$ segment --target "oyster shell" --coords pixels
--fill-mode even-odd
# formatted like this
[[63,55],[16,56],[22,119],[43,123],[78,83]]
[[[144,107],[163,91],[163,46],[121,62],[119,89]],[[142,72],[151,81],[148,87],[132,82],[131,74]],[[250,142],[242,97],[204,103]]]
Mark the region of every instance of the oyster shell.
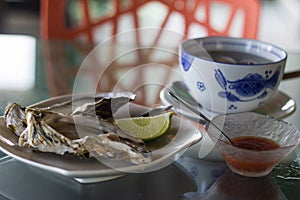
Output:
[[51,107],[44,108],[30,107],[23,107],[16,103],[7,106],[5,110],[5,123],[8,128],[19,137],[19,146],[32,148],[42,152],[51,152],[62,155],[69,153],[81,156],[88,156],[122,160],[126,160],[136,164],[151,162],[151,153],[146,149],[142,140],[129,133],[123,131],[116,126],[112,119],[112,110],[107,107],[111,107],[114,101],[119,103],[114,105],[114,108],[118,108],[125,104],[129,100],[124,97],[120,97],[120,99],[102,98],[93,103],[87,103],[77,107],[73,112],[69,114],[57,112],[57,108],[65,106],[65,103]]

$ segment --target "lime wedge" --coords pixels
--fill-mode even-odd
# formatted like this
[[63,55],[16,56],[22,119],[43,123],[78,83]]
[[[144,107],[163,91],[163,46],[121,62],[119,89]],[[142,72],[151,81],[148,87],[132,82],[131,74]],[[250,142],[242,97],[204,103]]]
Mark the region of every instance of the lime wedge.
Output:
[[129,132],[143,140],[148,141],[146,140],[151,140],[161,136],[166,133],[169,129],[171,124],[171,119],[173,115],[173,112],[168,112],[166,113],[154,116],[146,117],[142,117],[128,118],[118,119],[115,121],[119,128],[125,131]]

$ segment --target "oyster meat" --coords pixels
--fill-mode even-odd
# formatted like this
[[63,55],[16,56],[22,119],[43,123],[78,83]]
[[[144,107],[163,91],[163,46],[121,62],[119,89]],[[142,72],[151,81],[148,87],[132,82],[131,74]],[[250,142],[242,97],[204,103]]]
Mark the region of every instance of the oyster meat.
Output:
[[23,147],[32,148],[35,150],[43,152],[51,152],[62,155],[69,153],[85,157],[96,157],[129,161],[135,164],[147,163],[151,161],[151,152],[145,146],[142,140],[127,132],[121,130],[114,123],[112,115],[113,112],[111,108],[118,109],[132,99],[124,97],[116,97],[114,98],[100,98],[93,102],[84,103],[73,108],[73,112],[67,113],[59,112],[59,107],[65,107],[67,103],[58,104],[52,107],[43,108],[33,107],[23,107],[16,103],[7,106],[5,110],[5,122],[7,127],[15,134],[19,137],[18,142],[19,146]]

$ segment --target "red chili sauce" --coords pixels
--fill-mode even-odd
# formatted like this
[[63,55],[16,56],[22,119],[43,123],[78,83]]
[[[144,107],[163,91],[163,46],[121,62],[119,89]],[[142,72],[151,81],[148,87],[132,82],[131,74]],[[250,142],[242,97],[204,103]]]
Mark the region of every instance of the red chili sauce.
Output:
[[237,147],[245,149],[258,151],[269,150],[275,149],[280,147],[280,145],[272,140],[260,137],[250,136],[245,136],[241,137],[237,137],[232,139],[233,145]]
[[[240,148],[257,151],[270,150],[275,149],[280,147],[281,146],[277,143],[271,140],[265,138],[250,136],[245,136],[241,137],[237,137],[232,139],[233,145]],[[238,159],[231,155],[223,153],[223,156],[228,163],[229,164],[233,167],[242,171],[255,172],[260,172],[266,170],[271,167],[277,162],[276,160],[272,161],[260,161],[260,162],[248,160],[247,159],[243,160]]]

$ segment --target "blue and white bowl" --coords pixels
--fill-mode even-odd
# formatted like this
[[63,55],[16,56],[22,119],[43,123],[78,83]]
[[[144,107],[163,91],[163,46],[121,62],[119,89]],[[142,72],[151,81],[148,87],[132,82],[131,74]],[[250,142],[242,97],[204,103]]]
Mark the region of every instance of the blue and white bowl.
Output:
[[179,60],[184,81],[189,89],[190,94],[207,110],[218,113],[234,113],[254,110],[269,99],[277,89],[280,82],[283,76],[287,55],[285,51],[271,44],[255,40],[229,37],[205,37],[203,38],[189,39],[181,43],[179,49]]

